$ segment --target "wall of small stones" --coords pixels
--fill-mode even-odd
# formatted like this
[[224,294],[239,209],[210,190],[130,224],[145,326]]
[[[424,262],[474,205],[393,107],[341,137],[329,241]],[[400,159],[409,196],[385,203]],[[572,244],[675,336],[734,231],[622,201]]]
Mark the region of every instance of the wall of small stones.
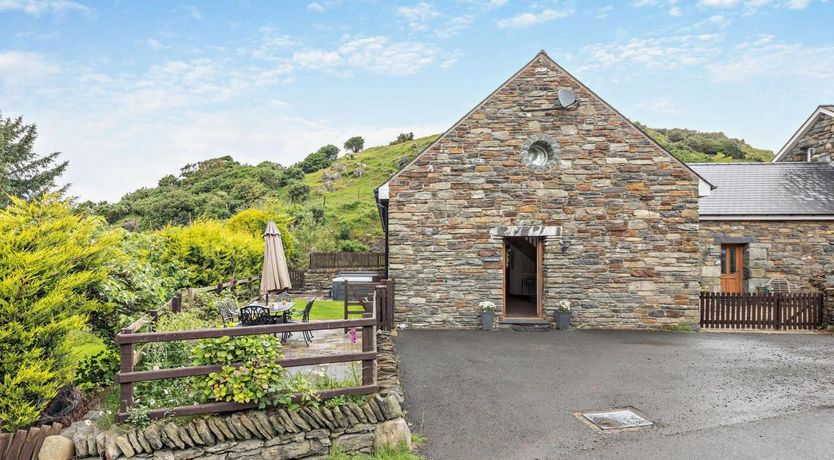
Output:
[[359,267],[361,268],[341,269],[308,269],[305,273],[305,290],[324,289],[332,286],[332,280],[338,276],[339,272],[345,271],[360,272],[381,272],[378,267]]
[[[692,173],[544,56],[540,56],[396,176],[389,185],[390,275],[397,281],[395,320],[415,328],[477,328],[479,301],[492,300],[502,312],[502,237],[489,234],[496,227],[541,226],[561,228],[561,235],[545,238],[544,307],[550,320],[559,300],[570,300],[574,306],[574,327],[639,328],[681,323],[698,324],[699,253],[697,180]],[[552,139],[557,160],[536,168],[524,162],[523,146],[532,139]],[[572,88],[579,97],[579,106],[561,110],[556,101],[558,88]],[[570,244],[563,253],[563,240]]]
[[810,159],[815,162],[824,161],[831,162],[834,155],[834,117],[822,115],[815,123],[789,151],[781,161],[792,162],[803,162],[807,161],[807,148],[814,148],[814,153]]
[[783,278],[805,290],[814,290],[811,279],[826,274],[831,274],[834,269],[834,222],[826,221],[702,221],[700,225],[702,242],[701,266],[701,277],[704,288],[713,291],[720,291],[720,244],[728,238],[750,238],[744,250],[745,284],[747,292],[753,292],[771,278]]
[[352,403],[341,406],[306,407],[296,411],[281,409],[241,412],[228,415],[193,419],[185,423],[170,421],[158,421],[143,429],[113,427],[105,431],[99,430],[92,420],[78,422],[62,432],[62,436],[72,439],[77,458],[103,458],[109,460],[119,458],[182,460],[194,459],[209,460],[321,458],[335,449],[349,453],[371,453],[377,446],[397,444],[401,441],[410,445],[410,431],[402,411],[403,394],[399,381],[396,356],[393,344],[387,332],[378,335],[378,382],[381,389],[363,405]]

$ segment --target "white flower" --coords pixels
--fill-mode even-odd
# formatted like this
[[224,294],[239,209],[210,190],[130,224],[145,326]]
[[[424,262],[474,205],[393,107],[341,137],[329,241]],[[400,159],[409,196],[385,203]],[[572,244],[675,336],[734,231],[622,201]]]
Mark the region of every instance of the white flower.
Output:
[[496,307],[494,303],[490,301],[483,301],[479,303],[480,310],[482,311],[491,312],[495,312]]
[[571,311],[571,305],[570,301],[566,300],[560,300],[557,305],[559,311],[567,312]]

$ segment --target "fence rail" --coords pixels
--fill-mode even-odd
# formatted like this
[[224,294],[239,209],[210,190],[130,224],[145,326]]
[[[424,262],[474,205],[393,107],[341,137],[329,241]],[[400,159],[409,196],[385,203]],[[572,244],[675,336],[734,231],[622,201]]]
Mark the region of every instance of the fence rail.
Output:
[[381,269],[385,267],[385,258],[383,253],[371,252],[314,252],[310,254],[309,269],[341,269],[358,268]]
[[732,293],[700,292],[700,326],[706,328],[729,329],[814,330],[823,323],[823,294],[812,292],[784,293]]
[[[116,336],[115,341],[120,351],[120,370],[116,378],[120,390],[119,422],[124,421],[130,408],[134,403],[134,383],[206,375],[221,369],[223,365],[210,365],[139,371],[135,369],[141,344],[159,342],[195,340],[225,337],[231,337],[335,329],[361,329],[362,351],[352,353],[328,354],[278,360],[277,364],[287,368],[323,364],[362,362],[362,383],[357,386],[324,391],[319,393],[321,398],[371,393],[377,390],[376,375],[377,360],[376,329],[393,329],[393,280],[385,280],[378,283],[371,283],[372,299],[362,299],[363,310],[350,312],[362,314],[361,318],[336,320],[314,321],[297,323],[160,332],[141,332],[143,328],[154,325],[159,315],[157,311],[150,312],[122,330]],[[251,409],[256,405],[221,402],[213,402],[196,405],[153,409],[147,414],[154,419],[170,415],[193,415]],[[173,301],[168,305],[174,307],[177,302]],[[350,286],[354,287],[359,283],[354,283]],[[232,366],[241,366],[241,362]]]

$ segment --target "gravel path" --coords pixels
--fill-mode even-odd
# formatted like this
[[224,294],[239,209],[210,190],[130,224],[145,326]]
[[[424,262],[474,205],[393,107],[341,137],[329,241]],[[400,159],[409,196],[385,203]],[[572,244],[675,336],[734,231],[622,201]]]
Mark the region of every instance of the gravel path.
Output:
[[[831,457],[834,448],[825,439],[834,439],[834,382],[834,336],[807,334],[737,334],[610,331],[557,331],[540,333],[461,331],[403,331],[397,339],[407,409],[414,428],[428,439],[422,453],[431,459],[552,458],[718,458],[731,451],[739,458]],[[615,433],[594,431],[578,420],[574,413],[630,406],[657,423],[653,428]]]

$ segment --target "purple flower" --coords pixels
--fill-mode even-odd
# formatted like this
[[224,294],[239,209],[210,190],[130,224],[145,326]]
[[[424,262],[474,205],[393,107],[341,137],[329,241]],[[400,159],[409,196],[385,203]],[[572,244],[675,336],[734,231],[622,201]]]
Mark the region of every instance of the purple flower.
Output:
[[351,341],[351,343],[355,344],[357,341],[357,336],[356,327],[352,327],[350,331]]

